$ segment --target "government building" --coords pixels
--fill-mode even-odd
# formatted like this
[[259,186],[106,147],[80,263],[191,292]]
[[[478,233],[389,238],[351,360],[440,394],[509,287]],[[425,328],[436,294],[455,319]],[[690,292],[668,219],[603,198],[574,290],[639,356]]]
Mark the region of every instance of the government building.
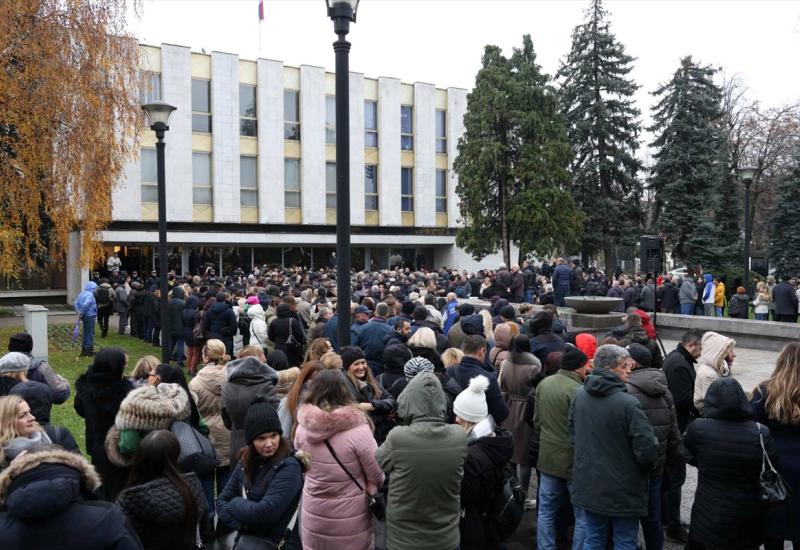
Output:
[[[164,44],[160,47],[141,45],[141,101],[163,100],[177,107],[166,135],[166,199],[170,268],[179,273],[203,271],[211,265],[218,276],[257,265],[302,265],[316,268],[330,263],[335,246],[336,167],[335,75],[315,66],[290,67],[272,59],[246,60],[225,52],[197,53],[186,47]],[[353,269],[382,269],[394,265],[474,269],[481,265],[497,267],[499,255],[476,262],[455,244],[455,229],[460,223],[453,166],[466,108],[467,90],[419,82],[410,84],[391,77],[370,78],[352,71],[349,76],[350,110],[350,194]],[[140,155],[127,166],[122,180],[113,192],[113,221],[101,235],[108,255],[117,250],[127,271],[148,272],[157,265],[157,199],[155,132],[143,129]],[[66,275],[70,301],[88,280],[90,272],[73,270]],[[75,234],[70,243],[67,266],[75,266],[80,241]]]

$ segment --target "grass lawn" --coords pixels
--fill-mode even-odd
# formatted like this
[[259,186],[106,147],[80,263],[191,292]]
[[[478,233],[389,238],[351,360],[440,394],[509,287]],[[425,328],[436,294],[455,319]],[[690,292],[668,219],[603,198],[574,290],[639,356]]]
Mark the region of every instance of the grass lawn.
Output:
[[[80,339],[73,345],[72,340],[72,323],[63,325],[48,325],[49,361],[54,371],[68,379],[71,387],[70,398],[63,405],[54,405],[51,414],[51,422],[55,425],[65,426],[69,429],[85,454],[85,434],[84,421],[75,411],[73,405],[75,390],[75,381],[93,361],[91,357],[80,357]],[[120,347],[129,355],[127,374],[131,372],[139,358],[145,355],[154,355],[160,358],[160,349],[131,336],[121,336],[111,331],[106,338],[99,338],[99,328],[95,340],[95,350],[110,347]],[[23,326],[0,328],[0,343],[4,349],[10,337],[14,334],[24,330]]]

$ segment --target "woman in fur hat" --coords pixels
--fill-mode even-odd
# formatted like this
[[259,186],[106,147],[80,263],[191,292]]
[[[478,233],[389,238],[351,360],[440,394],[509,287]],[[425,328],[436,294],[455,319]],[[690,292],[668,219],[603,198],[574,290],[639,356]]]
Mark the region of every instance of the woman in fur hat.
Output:
[[308,467],[309,457],[302,452],[294,453],[289,440],[284,437],[278,414],[274,407],[262,398],[258,398],[248,409],[245,421],[246,446],[239,450],[239,462],[219,498],[218,509],[219,518],[228,528],[238,530],[238,537],[264,539],[275,545],[284,539],[286,549],[299,549],[301,545],[297,521],[303,484],[303,472]]

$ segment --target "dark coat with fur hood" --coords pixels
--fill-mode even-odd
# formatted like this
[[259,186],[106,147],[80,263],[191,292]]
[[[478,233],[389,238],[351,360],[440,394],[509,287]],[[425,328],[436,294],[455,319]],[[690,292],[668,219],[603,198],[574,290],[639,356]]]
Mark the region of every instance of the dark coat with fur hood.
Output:
[[93,467],[80,455],[53,447],[26,454],[15,459],[0,475],[0,548],[9,549],[36,548],[57,548],[61,550],[80,550],[92,548],[111,548],[121,550],[133,550],[142,548],[138,538],[130,529],[122,512],[111,503],[93,500],[92,492],[100,486],[100,479]]

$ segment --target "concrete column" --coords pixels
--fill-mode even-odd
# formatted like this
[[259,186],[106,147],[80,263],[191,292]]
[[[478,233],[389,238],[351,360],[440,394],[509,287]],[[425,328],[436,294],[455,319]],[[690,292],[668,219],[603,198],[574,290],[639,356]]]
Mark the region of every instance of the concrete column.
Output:
[[300,69],[301,88],[300,93],[301,171],[301,203],[303,224],[324,224],[326,220],[325,195],[326,191],[325,168],[326,149],[325,140],[325,74],[322,68],[304,65]]
[[189,248],[183,244],[181,247],[181,273],[178,275],[182,277],[185,272],[186,274],[189,270]]
[[239,223],[241,218],[240,193],[239,83],[238,72],[238,56],[219,52],[212,52],[212,106],[213,128],[212,136],[213,218],[214,223],[227,222]]
[[191,96],[191,53],[188,47],[163,44],[161,49],[162,65],[162,95],[164,100],[177,108],[170,118],[170,131],[165,135],[166,149],[166,186],[167,220],[172,221],[192,221],[193,210],[192,205],[192,138],[191,121],[192,117]]
[[447,88],[447,108],[448,112],[446,133],[447,141],[448,169],[447,209],[448,213],[448,227],[458,227],[460,215],[456,190],[458,179],[453,169],[453,163],[457,156],[457,149],[458,141],[464,132],[463,118],[466,111],[467,101],[467,91],[460,88]]
[[414,137],[414,153],[415,157],[414,170],[415,224],[419,227],[430,227],[436,225],[435,199],[436,195],[435,183],[436,167],[436,157],[435,150],[436,146],[435,127],[436,120],[435,97],[435,85],[424,83],[414,83],[414,109],[413,113]]
[[258,122],[258,178],[259,200],[259,223],[285,223],[284,189],[284,150],[283,127],[284,108],[283,93],[283,63],[278,61],[258,59],[258,92],[257,108]]
[[379,210],[381,226],[397,226],[401,224],[401,164],[400,141],[400,81],[394,78],[380,77],[378,82],[379,154]]
[[33,347],[31,355],[38,358],[41,357],[47,360],[48,356],[48,334],[47,330],[48,324],[48,309],[41,305],[37,305],[23,304],[25,331],[33,338]]
[[363,225],[365,221],[365,211],[364,188],[365,183],[364,164],[364,79],[362,74],[351,72],[349,76],[350,147],[350,216],[352,225]]
[[81,253],[81,236],[80,232],[76,231],[69,234],[66,269],[67,271],[67,304],[74,304],[76,298],[84,288],[89,281],[89,270],[81,267],[80,263]]

